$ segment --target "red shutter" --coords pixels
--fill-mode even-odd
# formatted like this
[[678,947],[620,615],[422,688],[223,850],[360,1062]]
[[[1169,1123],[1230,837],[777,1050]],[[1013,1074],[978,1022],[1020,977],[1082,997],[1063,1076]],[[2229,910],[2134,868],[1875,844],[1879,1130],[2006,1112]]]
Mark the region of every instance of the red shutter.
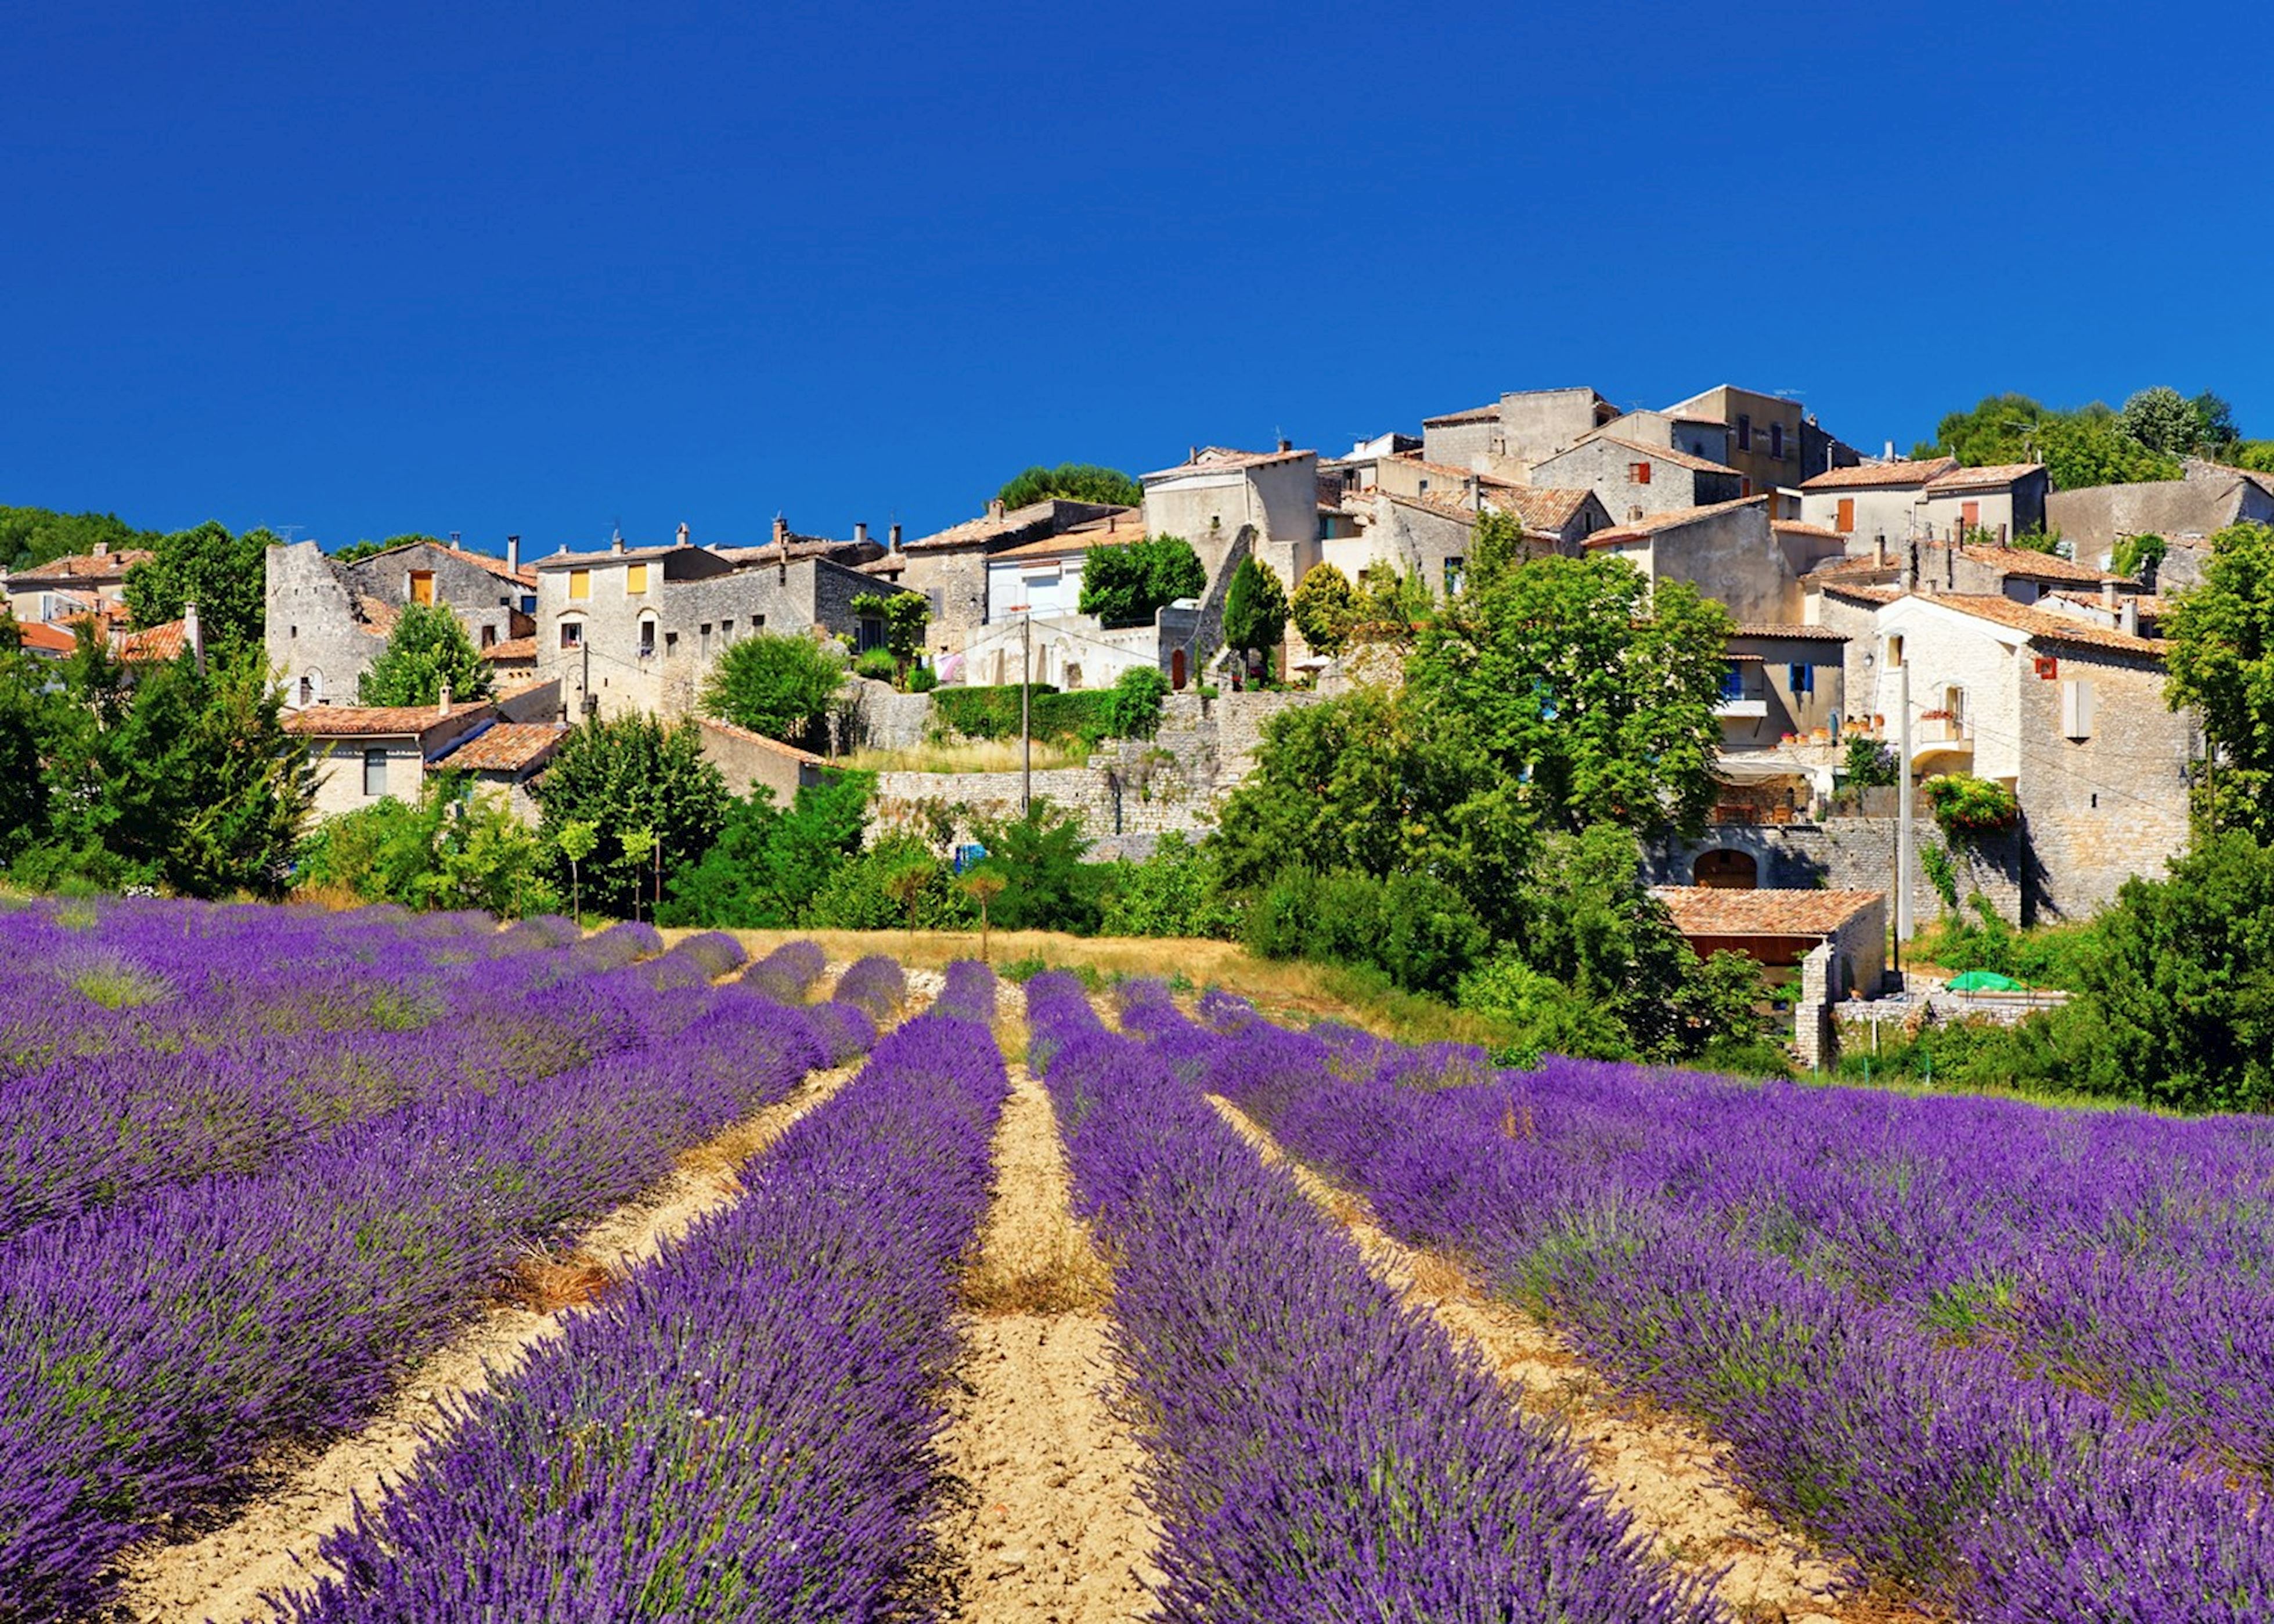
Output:
[[1640,485],[1649,485],[1652,481],[1652,463],[1648,462],[1636,462],[1630,466],[1630,473],[1633,483]]

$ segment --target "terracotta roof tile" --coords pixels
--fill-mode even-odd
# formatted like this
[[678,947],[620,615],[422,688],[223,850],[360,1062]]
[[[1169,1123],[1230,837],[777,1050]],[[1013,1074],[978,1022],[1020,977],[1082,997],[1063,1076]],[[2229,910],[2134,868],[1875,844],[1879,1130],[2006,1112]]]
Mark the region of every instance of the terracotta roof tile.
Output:
[[1914,597],[2023,632],[2037,641],[2058,642],[2120,652],[2161,657],[2170,646],[2165,641],[2130,635],[2097,626],[2067,615],[2022,605],[2001,596],[1938,593]]
[[288,713],[282,720],[286,732],[307,737],[421,736],[441,724],[463,720],[470,710],[488,710],[487,705],[458,706],[445,714],[439,706],[409,706],[379,707],[321,705]]
[[2040,463],[1984,465],[1956,468],[1931,480],[1926,489],[1935,492],[1993,488],[2013,485],[2032,475],[2044,472],[2044,465]]
[[1694,471],[1736,475],[1738,471],[1724,464],[1672,447],[1645,445],[1626,440],[1606,431],[1579,443],[1583,445],[1598,442],[1608,443],[1654,461],[1661,461]]
[[128,663],[148,664],[165,664],[178,658],[187,647],[185,620],[177,620],[126,635],[121,643],[118,651],[120,658]]
[[1747,507],[1765,507],[1769,498],[1760,495],[1714,504],[1673,510],[1625,524],[1599,530],[1585,538],[1585,546],[1593,548],[1632,542],[1668,530],[1679,529]]
[[420,547],[430,547],[458,560],[480,568],[511,583],[531,589],[537,584],[534,568],[525,566],[518,572],[510,569],[502,557],[478,553],[438,539],[422,539],[365,556],[359,563]]
[[1471,423],[1496,420],[1500,411],[1500,403],[1496,401],[1487,405],[1423,418],[1423,428],[1435,426],[1449,426]]
[[1848,539],[1846,534],[1832,528],[1793,521],[1775,521],[1772,525],[1775,532],[1843,542]]
[[1515,516],[1526,529],[1559,533],[1575,521],[1593,493],[1588,487],[1534,486],[1531,487],[1495,487],[1485,492],[1487,503]]
[[534,661],[537,656],[536,640],[533,636],[508,639],[493,643],[481,650],[483,658],[500,664],[514,664]]
[[15,588],[47,583],[97,583],[120,580],[129,568],[151,560],[155,555],[148,550],[129,548],[97,555],[93,553],[69,555],[9,574],[8,579]]
[[1313,449],[1293,449],[1261,453],[1219,447],[1202,447],[1192,459],[1173,468],[1149,472],[1141,477],[1147,481],[1211,471],[1242,470],[1316,455]]
[[1894,602],[1905,595],[1894,587],[1829,580],[1818,583],[1818,590],[1826,595],[1850,601],[1876,605],[1884,605]]
[[1958,468],[1955,458],[1942,456],[1928,459],[1862,463],[1858,466],[1830,470],[1802,482],[1798,488],[1803,491],[1916,485],[1923,485]]
[[69,656],[76,649],[76,636],[72,628],[64,625],[34,621],[19,623],[22,648],[32,652],[49,656]]
[[1677,929],[1688,936],[1827,936],[1871,906],[1885,905],[1883,893],[1870,891],[1819,889],[1791,890],[1742,890],[1698,887],[1654,887],[1652,894],[1666,905]]
[[428,764],[429,771],[462,771],[518,772],[542,763],[558,750],[569,730],[561,724],[500,722],[453,747]]
[[[2129,583],[2129,578],[2120,576],[2052,554],[2022,548],[1970,545],[1962,546],[1960,553],[1969,560],[1997,570],[2006,576],[2034,581],[2098,583],[2105,580]],[[1938,551],[1946,551],[1948,544],[1933,544]]]
[[1849,640],[1847,635],[1819,625],[1791,623],[1740,622],[1732,627],[1732,636],[1834,642],[1845,642]]

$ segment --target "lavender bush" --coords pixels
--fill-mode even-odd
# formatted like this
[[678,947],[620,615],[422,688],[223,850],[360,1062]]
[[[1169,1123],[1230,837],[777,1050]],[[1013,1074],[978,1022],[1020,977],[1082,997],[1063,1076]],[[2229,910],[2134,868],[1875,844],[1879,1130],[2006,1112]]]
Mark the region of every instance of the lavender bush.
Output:
[[1312,1208],[1284,1170],[1269,1169],[1173,1071],[1160,1047],[1105,1034],[1072,977],[1046,974],[1028,983],[1028,1013],[1035,1050],[1069,1147],[1078,1209],[1096,1222],[1115,1253],[1116,1352],[1151,1460],[1145,1496],[1163,1527],[1162,1615],[1168,1620],[1295,1619],[1706,1620],[1727,1616],[1696,1587],[1675,1579],[1593,1487],[1582,1461],[1558,1432],[1526,1415],[1434,1325],[1372,1276],[1346,1232]]
[[932,1009],[936,1013],[990,1027],[996,1019],[998,981],[990,966],[978,960],[957,960],[947,966],[943,989]]
[[808,940],[787,942],[746,968],[742,980],[785,1004],[802,1003],[825,967],[827,958],[818,944]]
[[870,955],[853,963],[841,977],[832,995],[836,1000],[858,1005],[873,1019],[881,1020],[896,1010],[907,996],[906,977],[899,963],[884,955]]
[[507,1384],[467,1405],[450,1441],[425,1457],[406,1485],[325,1547],[342,1573],[288,1609],[299,1624],[453,1624],[505,1619],[866,1619],[922,1613],[915,1577],[941,1499],[939,1388],[953,1355],[952,1274],[985,1207],[990,1129],[1008,1086],[986,1029],[930,1014],[885,1038],[860,1077],[744,1172],[748,1195],[568,1328]]

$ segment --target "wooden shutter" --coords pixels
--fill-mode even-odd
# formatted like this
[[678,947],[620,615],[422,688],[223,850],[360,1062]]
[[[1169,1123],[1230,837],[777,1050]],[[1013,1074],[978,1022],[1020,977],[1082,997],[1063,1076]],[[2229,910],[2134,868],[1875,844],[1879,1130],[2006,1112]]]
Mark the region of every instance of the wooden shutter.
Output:
[[572,599],[589,599],[591,593],[591,570],[579,568],[569,571],[568,597]]
[[648,588],[648,564],[642,562],[628,566],[626,573],[626,590],[629,595],[644,594]]
[[1855,501],[1853,498],[1840,498],[1837,504],[1836,528],[1843,533],[1852,532],[1855,527]]
[[416,604],[430,605],[434,602],[433,575],[432,571],[412,571],[410,576],[410,600]]
[[2091,736],[2094,722],[2094,703],[2093,684],[2090,679],[2067,679],[2061,682],[2061,722],[2063,736],[2072,740],[2082,740]]

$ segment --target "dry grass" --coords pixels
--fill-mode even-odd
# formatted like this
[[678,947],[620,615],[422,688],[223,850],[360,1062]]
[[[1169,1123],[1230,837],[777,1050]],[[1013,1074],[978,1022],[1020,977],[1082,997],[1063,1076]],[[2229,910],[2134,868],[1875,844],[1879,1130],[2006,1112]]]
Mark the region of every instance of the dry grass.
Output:
[[523,1259],[512,1274],[502,1294],[504,1300],[538,1313],[551,1313],[564,1308],[589,1304],[612,1287],[614,1277],[597,1261],[577,1253],[564,1257],[535,1255]]
[[[946,773],[1018,771],[1021,765],[1021,743],[1015,739],[931,744],[893,749],[863,749],[846,754],[837,764],[851,770],[879,771],[915,771]],[[1086,765],[1092,750],[1078,742],[1035,741],[1031,764],[1035,771]]]
[[1111,1297],[1111,1272],[1086,1234],[1072,1223],[1014,1255],[1001,1255],[1001,1248],[992,1248],[965,1274],[962,1288],[966,1303],[975,1312],[991,1315],[1089,1312],[1102,1309]]

